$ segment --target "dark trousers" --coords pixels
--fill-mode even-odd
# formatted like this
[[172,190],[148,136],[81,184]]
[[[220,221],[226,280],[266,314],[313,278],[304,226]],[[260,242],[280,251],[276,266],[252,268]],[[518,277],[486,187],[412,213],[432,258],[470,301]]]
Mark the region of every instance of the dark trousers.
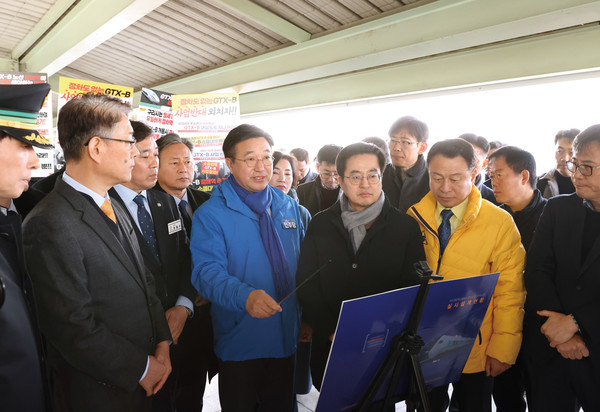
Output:
[[179,343],[175,346],[177,355],[181,361],[176,391],[176,412],[201,412],[203,408],[203,399],[207,377],[212,378],[216,372],[218,367],[216,357],[213,352],[213,341],[212,324],[210,316],[210,305],[195,306],[194,316],[186,321],[186,325],[179,339]]
[[524,397],[525,390],[523,361],[520,355],[515,364],[507,370],[494,378],[493,391],[493,398],[498,412],[526,412],[526,403]]
[[286,358],[266,358],[241,361],[231,361],[221,362],[219,366],[219,394],[222,412],[292,412],[295,398],[293,391],[294,355]]
[[587,358],[580,360],[569,360],[561,357],[557,357],[542,364],[534,364],[528,361],[527,365],[531,379],[531,393],[528,392],[529,412],[569,412],[578,410],[579,405],[587,412],[600,412],[600,380],[595,376],[591,359]]
[[172,370],[169,376],[161,389],[152,398],[152,412],[171,412],[175,411],[175,400],[176,388],[179,371],[179,361],[175,345],[170,345],[170,358]]
[[332,344],[328,339],[320,339],[316,336],[313,336],[311,356],[310,359],[310,367],[313,384],[317,390],[321,390],[326,364]]
[[[493,382],[493,378],[486,376],[485,371],[480,373],[468,374],[463,373],[458,381],[453,383],[453,396],[460,407],[460,412],[491,412],[491,397]],[[445,412],[449,404],[448,385],[444,385],[433,389],[429,393],[429,400],[432,412]]]

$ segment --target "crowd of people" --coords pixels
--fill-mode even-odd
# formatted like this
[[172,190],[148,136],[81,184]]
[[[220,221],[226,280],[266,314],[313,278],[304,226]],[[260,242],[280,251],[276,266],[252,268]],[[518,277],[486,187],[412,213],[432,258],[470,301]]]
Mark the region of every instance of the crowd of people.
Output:
[[52,148],[50,141],[36,131],[35,118],[49,90],[49,85],[0,86],[0,396],[3,411],[201,411],[205,382],[217,375],[222,411],[293,412],[296,394],[321,387],[343,301],[419,284],[414,262],[426,260],[433,271],[448,280],[499,272],[497,285],[460,379],[453,383],[452,397],[447,385],[430,388],[427,396],[432,411],[491,412],[492,398],[498,411],[600,411],[600,284],[600,126],[559,131],[554,139],[557,166],[539,177],[533,153],[470,133],[428,145],[429,131],[425,122],[408,115],[392,123],[387,140],[372,136],[344,147],[326,143],[313,160],[304,148],[274,152],[274,138],[257,126],[243,124],[229,131],[222,148],[230,176],[207,193],[191,188],[194,172],[193,143],[172,133],[155,140],[148,125],[128,119],[132,106],[110,96],[86,94],[65,104],[58,115],[58,132],[66,163],[64,169],[30,186],[31,171],[40,166],[33,147]]

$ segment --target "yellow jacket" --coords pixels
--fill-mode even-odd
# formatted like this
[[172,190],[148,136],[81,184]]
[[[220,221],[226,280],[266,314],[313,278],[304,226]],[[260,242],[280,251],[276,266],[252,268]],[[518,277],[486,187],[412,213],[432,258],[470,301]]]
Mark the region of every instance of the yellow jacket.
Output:
[[480,330],[480,337],[476,340],[462,373],[477,373],[485,370],[486,355],[508,364],[514,364],[521,345],[525,295],[523,272],[525,254],[517,227],[509,214],[486,200],[482,200],[479,190],[473,185],[464,217],[450,238],[441,261],[439,261],[439,243],[435,213],[437,202],[430,191],[419,203],[412,206],[407,213],[418,221],[422,231],[427,261],[434,272],[444,276],[444,280],[449,280],[496,272],[500,273],[494,293]]

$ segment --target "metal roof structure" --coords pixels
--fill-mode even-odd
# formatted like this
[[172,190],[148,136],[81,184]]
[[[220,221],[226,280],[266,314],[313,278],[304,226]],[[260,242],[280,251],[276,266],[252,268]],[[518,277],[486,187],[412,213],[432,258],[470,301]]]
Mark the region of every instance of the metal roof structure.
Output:
[[47,72],[55,90],[59,75],[133,87],[138,91],[143,87],[181,94],[199,93],[231,88],[240,93],[242,112],[254,112],[442,88],[478,83],[572,71],[596,71],[600,66],[600,1],[578,0],[193,0],[0,0],[0,71]]

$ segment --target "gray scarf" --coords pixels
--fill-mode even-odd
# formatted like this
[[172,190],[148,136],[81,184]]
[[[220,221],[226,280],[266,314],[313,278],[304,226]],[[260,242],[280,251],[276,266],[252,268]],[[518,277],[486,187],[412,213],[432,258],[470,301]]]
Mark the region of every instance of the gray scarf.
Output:
[[341,196],[340,200],[342,213],[341,214],[342,221],[344,226],[348,231],[350,235],[355,253],[356,253],[366,235],[367,231],[365,225],[377,218],[381,212],[384,202],[385,196],[382,190],[380,198],[367,208],[361,211],[354,211],[351,207],[345,194]]

